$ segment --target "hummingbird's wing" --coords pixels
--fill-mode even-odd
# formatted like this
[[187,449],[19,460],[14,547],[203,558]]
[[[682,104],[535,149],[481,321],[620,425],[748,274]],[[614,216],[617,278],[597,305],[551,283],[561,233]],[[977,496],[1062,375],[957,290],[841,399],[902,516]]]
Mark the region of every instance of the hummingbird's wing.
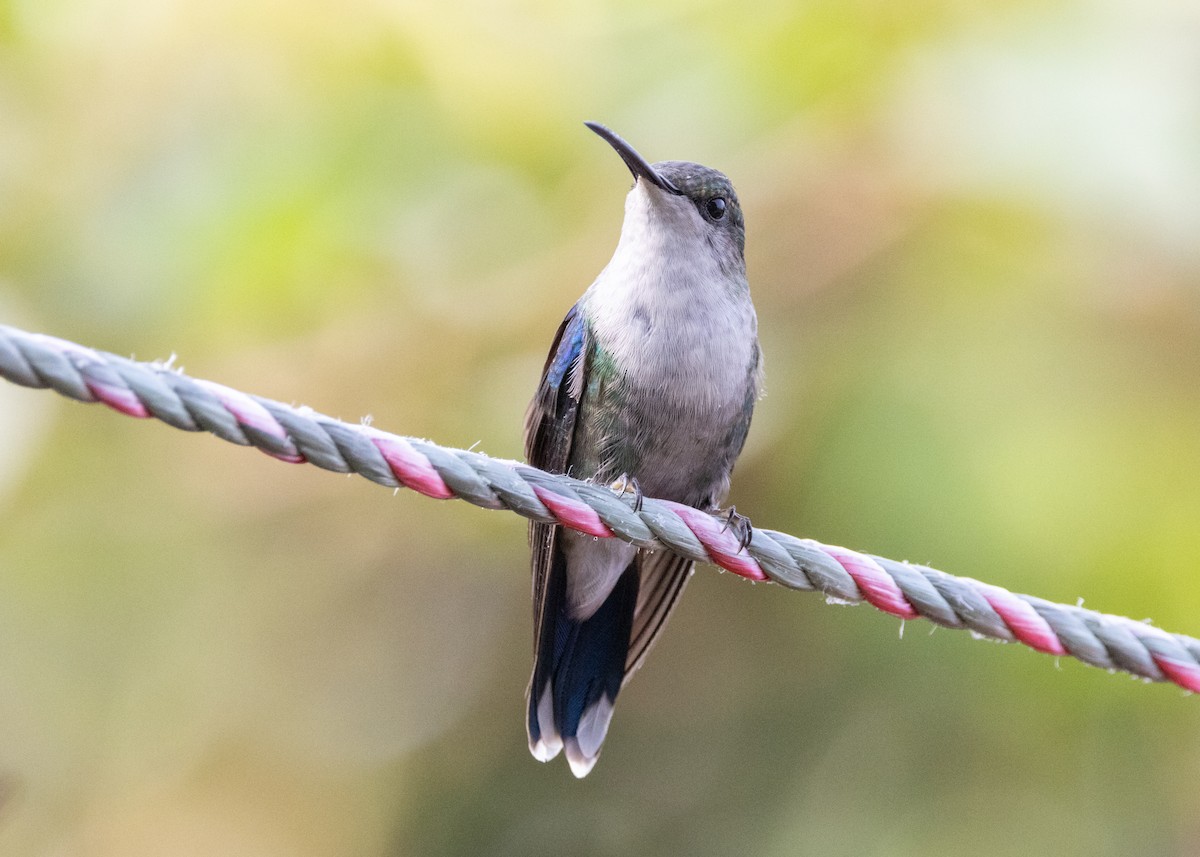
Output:
[[[533,579],[534,665],[529,687],[527,723],[531,752],[545,762],[565,748],[574,774],[584,777],[597,757],[622,680],[638,586],[633,549],[625,545],[591,545],[553,525],[533,523],[530,528]],[[592,343],[577,305],[568,313],[556,335],[537,391],[526,415],[525,450],[528,463],[554,473],[568,471]],[[626,550],[630,558],[616,561],[628,565],[603,603],[587,619],[572,616],[568,603],[570,552],[578,558],[581,543],[589,554]]]
[[547,358],[539,385],[525,416],[525,454],[530,463],[542,469],[561,472],[568,463],[585,373],[584,356],[589,349],[586,325],[576,304],[568,311],[556,334]]
[[638,595],[625,668],[624,685],[640,666],[664,627],[668,618],[693,571],[694,563],[673,553],[662,551],[651,553],[641,550],[638,557],[640,576]]
[[[590,349],[585,322],[576,304],[567,314],[557,332],[548,355],[537,391],[527,410],[525,421],[525,456],[530,465],[554,473],[565,473],[568,468],[586,369],[586,355]],[[530,541],[533,554],[533,601],[535,628],[542,628],[541,615],[547,578],[550,572],[556,526],[534,522],[530,527]]]

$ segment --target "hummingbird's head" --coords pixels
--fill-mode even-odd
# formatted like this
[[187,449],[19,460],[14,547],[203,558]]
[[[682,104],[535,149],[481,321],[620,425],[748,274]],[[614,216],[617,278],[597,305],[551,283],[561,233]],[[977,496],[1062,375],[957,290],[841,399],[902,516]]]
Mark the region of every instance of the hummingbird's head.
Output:
[[587,127],[607,141],[623,159],[633,175],[635,182],[627,208],[626,223],[636,211],[645,215],[644,229],[668,232],[677,237],[684,252],[706,252],[716,254],[723,267],[730,265],[744,270],[744,219],[737,196],[729,179],[720,171],[691,162],[667,161],[650,164],[621,137],[606,127],[595,122],[586,122]]

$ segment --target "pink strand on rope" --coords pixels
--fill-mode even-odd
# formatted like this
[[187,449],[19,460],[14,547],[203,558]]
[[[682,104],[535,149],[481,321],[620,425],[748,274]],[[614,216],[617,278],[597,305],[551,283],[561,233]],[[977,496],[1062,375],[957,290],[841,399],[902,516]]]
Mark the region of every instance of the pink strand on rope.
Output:
[[[215,382],[199,379],[195,382],[200,384],[214,394],[220,402],[235,418],[240,425],[252,428],[278,440],[292,443],[286,431],[263,406],[245,394]],[[292,455],[276,453],[264,450],[269,455],[279,460],[289,463],[306,463],[306,459],[298,453]]]
[[[147,418],[151,416],[150,412],[130,388],[116,386],[92,379],[83,378],[84,384],[96,400],[125,415],[137,418]],[[44,334],[32,334],[32,338],[82,362],[99,366],[107,365],[101,355],[92,349],[81,345]]]
[[734,573],[754,581],[769,581],[768,577],[756,561],[744,552],[738,536],[730,526],[721,526],[710,514],[686,505],[668,501],[661,501],[667,506],[683,521],[707,550],[714,563]]
[[[1150,649],[1151,656],[1155,663],[1172,682],[1192,692],[1200,693],[1200,668],[1192,664],[1182,662],[1165,654]],[[1140,639],[1155,638],[1175,645],[1175,640],[1171,634],[1146,622],[1136,622],[1131,619],[1124,619],[1125,625]]]
[[603,522],[592,508],[583,503],[571,499],[539,486],[532,486],[535,494],[563,525],[596,537],[603,538],[614,537],[614,533]]
[[810,540],[806,541],[834,558],[856,582],[866,601],[880,610],[905,619],[919,619],[919,614],[906,598],[891,576],[874,560],[869,557],[849,549],[824,545]]
[[1155,662],[1163,672],[1174,683],[1193,693],[1200,693],[1200,669],[1192,665],[1180,662],[1168,657],[1160,655],[1152,655]]
[[1004,589],[990,585],[976,582],[978,589],[1020,642],[1040,652],[1055,655],[1069,654],[1053,630],[1029,603]]
[[129,389],[114,386],[95,381],[85,381],[86,386],[99,402],[125,415],[138,418],[147,418],[151,416],[150,412],[136,397]]
[[436,499],[450,499],[455,496],[453,492],[434,468],[427,458],[402,439],[370,428],[365,428],[372,442],[383,456],[396,479],[405,486],[426,496]]

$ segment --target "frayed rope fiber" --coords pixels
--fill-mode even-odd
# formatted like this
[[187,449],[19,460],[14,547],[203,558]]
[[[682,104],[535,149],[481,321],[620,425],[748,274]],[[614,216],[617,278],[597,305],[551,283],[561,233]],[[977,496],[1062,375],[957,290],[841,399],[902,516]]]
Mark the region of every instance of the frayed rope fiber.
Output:
[[138,362],[51,337],[0,325],[0,376],[22,386],[51,389],[80,402],[101,402],[128,416],[155,418],[182,430],[209,432],[235,444],[253,446],[282,461],[311,464],[339,473],[353,472],[389,488],[405,487],[437,499],[458,498],[487,509],[507,509],[532,520],[558,524],[599,537],[615,537],[644,548],[669,550],[700,562],[713,564],[753,580],[769,580],[793,589],[821,591],[834,603],[869,603],[881,611],[905,619],[924,618],[947,628],[966,629],[978,636],[1023,644],[1048,655],[1069,655],[1092,665],[1200,692],[1200,640],[1162,630],[1144,622],[1010,592],[999,587],[921,567],[756,527],[746,547],[725,519],[673,502],[645,498],[638,509],[631,494],[511,462],[345,422],[185,375],[163,364]]

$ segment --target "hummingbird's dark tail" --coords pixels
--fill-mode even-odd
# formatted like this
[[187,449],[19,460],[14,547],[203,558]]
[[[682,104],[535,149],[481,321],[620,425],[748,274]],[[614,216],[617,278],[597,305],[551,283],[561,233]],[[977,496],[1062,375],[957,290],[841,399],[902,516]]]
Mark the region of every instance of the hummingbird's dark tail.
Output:
[[595,763],[608,728],[616,698],[624,680],[634,616],[637,607],[639,575],[636,560],[629,564],[604,602],[592,615],[582,621],[571,616],[567,604],[566,559],[560,546],[554,544],[537,637],[534,669],[528,695],[528,732],[531,751],[538,760],[548,761],[564,748],[573,774],[583,778]]

